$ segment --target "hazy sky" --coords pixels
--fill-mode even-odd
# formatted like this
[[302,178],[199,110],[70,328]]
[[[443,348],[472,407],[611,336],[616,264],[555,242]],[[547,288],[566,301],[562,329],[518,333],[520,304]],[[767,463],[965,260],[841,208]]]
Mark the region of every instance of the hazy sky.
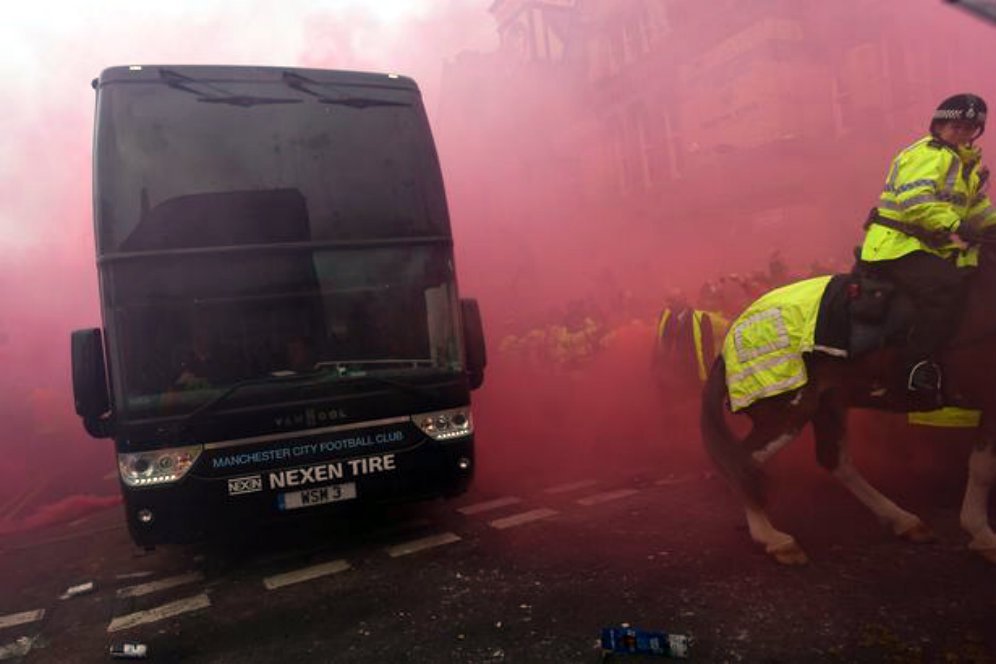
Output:
[[[391,71],[414,76],[422,87],[431,116],[443,62],[464,50],[491,50],[497,42],[495,24],[487,9],[492,0],[284,0],[278,3],[255,0],[173,0],[159,3],[100,0],[91,3],[42,1],[6,4],[0,27],[0,71],[5,130],[0,140],[0,259],[34,244],[52,229],[53,206],[65,200],[71,188],[86,195],[81,179],[88,179],[89,145],[94,95],[88,84],[107,66],[131,64],[252,64]],[[73,197],[80,206],[88,201]]]
[[[697,289],[702,280],[749,268],[763,269],[772,249],[796,247],[802,254],[785,253],[793,268],[803,269],[815,254],[848,261],[866,209],[879,191],[895,145],[885,145],[874,159],[844,151],[811,169],[814,190],[842,179],[849,184],[856,168],[872,174],[825,215],[840,238],[830,248],[808,240],[822,231],[812,219],[798,219],[785,247],[705,232],[694,247],[672,240],[672,228],[728,221],[675,214],[662,199],[654,224],[634,225],[648,215],[618,202],[607,219],[602,208],[585,209],[555,169],[532,170],[546,159],[556,166],[563,155],[548,139],[551,118],[505,112],[506,105],[530,98],[528,108],[558,110],[558,88],[521,80],[505,79],[499,88],[483,76],[456,92],[471,96],[486,88],[482,103],[466,105],[487,112],[454,119],[455,128],[437,125],[442,64],[465,50],[492,52],[499,42],[489,0],[173,0],[156,3],[97,0],[89,3],[37,0],[6,4],[0,19],[0,100],[5,128],[0,135],[0,367],[0,503],[32,481],[32,467],[46,467],[57,457],[60,466],[98,478],[113,468],[109,442],[87,440],[73,409],[69,377],[69,331],[100,325],[92,229],[90,166],[94,95],[89,82],[108,66],[135,64],[249,64],[399,72],[414,77],[421,87],[437,138],[448,138],[441,153],[456,238],[462,296],[480,298],[487,333],[555,320],[569,300],[592,294],[617,318],[638,308],[625,302],[657,303],[674,285]],[[474,398],[482,433],[482,468],[510,457],[506,441],[517,441],[530,460],[538,458],[533,443],[579,441],[569,458],[582,459],[585,446],[661,433],[660,399],[647,368],[652,327],[623,328],[583,382],[522,373],[490,338],[488,380]],[[973,90],[992,99],[990,67],[996,42],[994,28],[936,0],[797,0],[854,7],[855,20],[872,6],[891,10],[890,24],[912,37],[911,61],[943,61],[957,44],[972,44],[971,53],[942,84],[945,91]],[[932,93],[917,103],[924,113],[902,140],[915,140],[940,97]],[[580,134],[581,148],[597,154],[603,137]],[[550,467],[562,466],[566,456],[555,447],[546,453]],[[618,185],[610,161],[597,177],[614,178],[605,191]],[[744,178],[769,178],[763,164]],[[712,0],[696,5],[706,12]]]
[[173,0],[157,2],[31,0],[5,4],[0,20],[0,106],[3,110],[3,130],[0,134],[0,367],[0,419],[6,423],[0,434],[0,505],[32,484],[32,464],[59,459],[59,468],[99,478],[114,466],[109,442],[88,440],[73,409],[69,375],[69,331],[100,325],[92,228],[91,153],[94,95],[89,82],[107,67],[134,64],[248,64],[398,72],[414,77],[422,89],[431,119],[437,104],[443,62],[465,50],[492,51],[498,43],[495,22],[487,10],[493,0],[238,0]]

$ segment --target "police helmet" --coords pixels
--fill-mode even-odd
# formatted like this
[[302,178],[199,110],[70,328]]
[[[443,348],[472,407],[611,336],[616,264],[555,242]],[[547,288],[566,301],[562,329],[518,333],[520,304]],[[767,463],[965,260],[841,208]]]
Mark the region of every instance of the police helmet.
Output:
[[971,122],[976,128],[976,133],[974,138],[978,138],[984,132],[987,112],[987,105],[981,97],[970,93],[964,93],[949,97],[942,102],[935,111],[932,117],[930,128],[932,134],[937,125],[944,122],[956,121]]

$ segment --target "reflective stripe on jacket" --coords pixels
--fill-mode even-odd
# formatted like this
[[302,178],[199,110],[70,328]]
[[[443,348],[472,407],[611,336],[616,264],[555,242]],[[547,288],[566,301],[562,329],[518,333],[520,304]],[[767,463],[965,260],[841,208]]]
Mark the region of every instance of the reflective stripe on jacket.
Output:
[[732,410],[737,411],[760,399],[791,391],[804,385],[808,379],[803,353],[813,351],[815,343],[815,331],[820,302],[831,276],[820,276],[791,284],[768,292],[746,309],[733,323],[723,344],[722,353],[725,365],[727,386]]
[[[980,176],[981,151],[977,147],[957,149],[940,142],[931,136],[926,136],[902,151],[893,160],[877,209],[880,216],[916,226],[927,232],[955,232],[963,222],[975,226],[996,223],[996,211],[982,189],[983,180]],[[925,251],[948,259],[959,253],[953,245],[931,246],[915,237],[885,226],[874,224],[868,228],[861,251],[861,259],[870,262],[895,259],[915,251]],[[960,266],[977,264],[970,259],[959,259]]]

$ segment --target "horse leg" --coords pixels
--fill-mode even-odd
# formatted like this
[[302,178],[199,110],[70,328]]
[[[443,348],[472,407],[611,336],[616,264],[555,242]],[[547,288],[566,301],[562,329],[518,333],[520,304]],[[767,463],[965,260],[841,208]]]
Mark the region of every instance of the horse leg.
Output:
[[960,525],[973,537],[969,544],[969,549],[977,552],[991,563],[996,564],[996,535],[989,524],[988,517],[988,501],[990,489],[996,477],[996,437],[989,436],[987,440],[975,446],[969,460],[968,480],[960,514]]
[[763,508],[758,504],[748,501],[745,506],[746,517],[751,538],[757,543],[765,546],[765,552],[773,557],[777,562],[787,565],[802,565],[808,563],[808,557],[797,543],[794,537],[774,527]]
[[807,558],[791,535],[777,530],[771,523],[764,509],[765,492],[763,475],[760,471],[760,465],[775,452],[793,439],[811,411],[803,412],[798,406],[813,399],[804,399],[805,389],[792,394],[759,401],[748,407],[744,412],[752,420],[751,432],[741,440],[724,421],[724,401],[727,395],[724,363],[717,360],[711,370],[703,392],[701,418],[703,442],[710,457],[744,501],[749,531],[752,539],[765,547],[767,553],[783,564],[804,564]]
[[919,517],[901,508],[874,488],[857,470],[847,450],[846,435],[846,409],[834,394],[827,393],[822,399],[812,421],[816,446],[818,463],[831,474],[862,503],[874,513],[880,522],[890,527],[894,534],[913,542],[927,542],[936,538]]
[[[793,536],[777,529],[770,521],[762,503],[748,498],[745,502],[745,509],[749,532],[753,541],[765,547],[766,553],[774,557],[777,562],[787,565],[802,565],[808,563],[808,558]],[[751,453],[751,461],[759,466],[796,437],[799,430],[773,431],[771,427],[759,427],[757,418],[754,427],[744,441],[744,445]]]

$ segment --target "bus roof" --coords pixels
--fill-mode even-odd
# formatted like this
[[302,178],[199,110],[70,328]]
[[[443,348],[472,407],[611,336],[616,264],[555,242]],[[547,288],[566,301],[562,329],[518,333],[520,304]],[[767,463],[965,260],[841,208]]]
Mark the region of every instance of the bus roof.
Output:
[[123,82],[159,82],[163,80],[163,71],[201,81],[222,82],[278,82],[288,73],[307,78],[318,84],[332,84],[395,88],[419,91],[418,84],[411,78],[401,74],[268,66],[214,65],[132,65],[108,67],[92,82],[95,89],[107,84]]

